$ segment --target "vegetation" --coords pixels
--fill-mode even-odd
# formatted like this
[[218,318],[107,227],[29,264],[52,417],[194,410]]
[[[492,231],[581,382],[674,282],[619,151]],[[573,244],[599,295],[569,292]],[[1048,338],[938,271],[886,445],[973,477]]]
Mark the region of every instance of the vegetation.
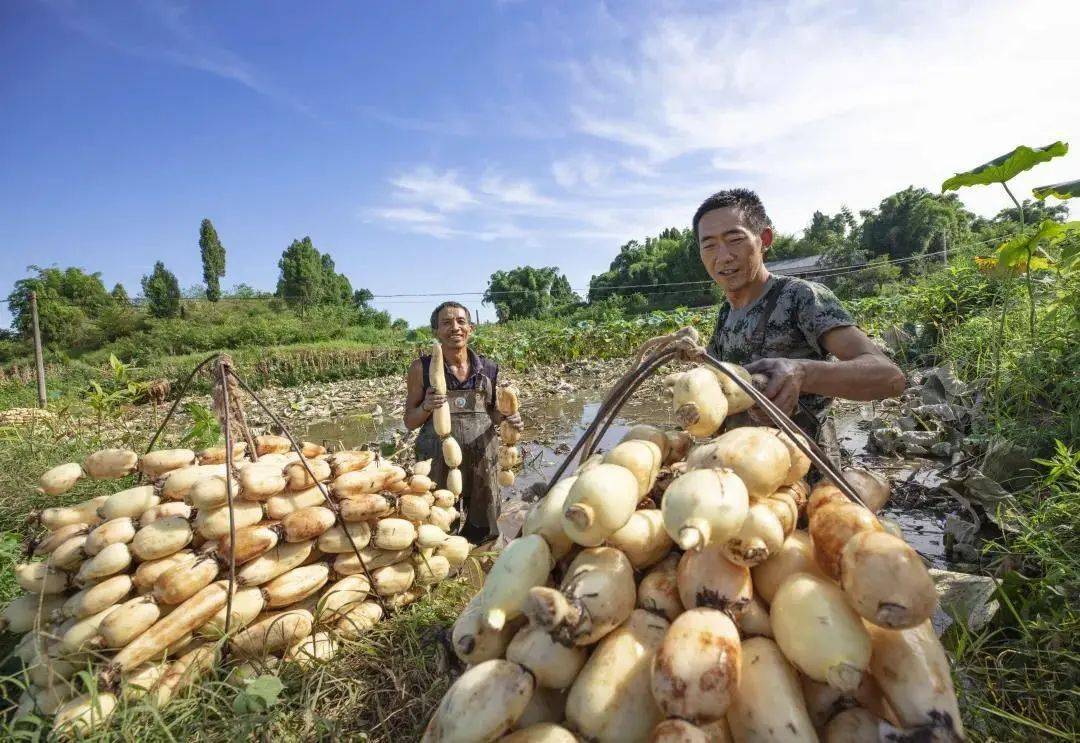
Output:
[[314,246],[309,236],[299,240],[294,240],[284,252],[278,264],[281,272],[276,291],[276,295],[292,305],[305,308],[316,305],[336,304],[341,305],[350,301],[353,291],[348,278],[336,272],[333,260],[329,254],[322,254]]
[[130,298],[122,284],[118,282],[114,286],[110,294],[114,301],[119,304],[130,304]]
[[13,327],[20,338],[30,338],[32,331],[30,304],[30,293],[37,292],[39,325],[43,343],[54,344],[67,348],[78,348],[98,313],[109,307],[115,301],[106,290],[98,273],[88,274],[77,268],[60,269],[30,266],[29,270],[38,275],[16,281],[14,288],[7,298],[8,307],[13,317]]
[[1043,469],[1042,482],[1018,495],[1018,510],[1006,515],[1011,529],[987,550],[999,574],[1004,576],[997,598],[1002,604],[994,624],[974,634],[960,621],[950,628],[950,639],[961,684],[957,685],[971,738],[983,740],[1074,740],[1076,720],[1080,718],[1080,695],[1077,691],[1080,668],[1080,533],[1080,453],[1059,442],[1050,457],[1034,462]]
[[142,287],[149,313],[153,317],[164,319],[178,317],[181,311],[181,294],[176,276],[166,269],[162,261],[157,261],[152,273],[142,278]]
[[579,299],[573,291],[567,278],[554,267],[536,268],[526,266],[504,271],[497,271],[491,275],[483,301],[494,305],[500,322],[525,318],[537,318],[563,312],[569,307],[578,303]]
[[209,219],[204,219],[201,224],[199,241],[202,263],[206,297],[210,302],[216,302],[221,298],[220,280],[225,274],[225,250],[212,223]]
[[[997,515],[1009,527],[987,549],[987,559],[1003,581],[998,597],[1003,607],[992,625],[973,633],[958,623],[947,640],[956,662],[965,721],[974,740],[1069,739],[1079,714],[1080,620],[1080,458],[1074,442],[1080,439],[1080,350],[1080,223],[1067,221],[1066,206],[1014,198],[1006,180],[989,180],[1007,190],[1012,205],[988,219],[971,217],[955,195],[941,196],[910,188],[884,199],[877,209],[858,215],[816,213],[802,236],[778,236],[771,257],[824,254],[831,265],[845,268],[828,279],[862,324],[880,337],[895,338],[900,359],[908,369],[950,363],[960,377],[981,387],[982,408],[974,425],[973,442],[1003,439],[1029,452],[1039,477],[1016,494],[1017,509]],[[0,339],[0,361],[26,358],[26,292],[38,290],[48,332],[50,385],[60,422],[34,428],[0,428],[0,452],[15,463],[0,490],[0,560],[14,561],[26,509],[44,503],[34,494],[32,479],[50,465],[74,460],[111,441],[143,442],[146,434],[121,425],[74,430],[65,409],[121,420],[120,411],[138,397],[141,383],[160,378],[177,381],[211,350],[230,350],[242,374],[257,387],[397,373],[430,336],[426,328],[410,331],[369,307],[372,293],[349,286],[308,240],[294,242],[281,259],[299,293],[267,297],[241,284],[216,302],[186,302],[183,317],[153,318],[106,291],[98,276],[73,269],[33,269],[37,275],[18,282],[8,301],[16,320],[14,333]],[[443,691],[447,681],[434,635],[465,600],[466,587],[449,587],[381,626],[342,658],[306,677],[284,675],[285,690],[264,704],[247,699],[257,693],[217,679],[159,714],[135,704],[121,712],[119,719],[124,738],[214,737],[265,730],[285,739],[328,735],[410,739]],[[690,231],[666,230],[659,236],[625,244],[607,272],[593,278],[587,303],[572,303],[556,269],[515,269],[488,285],[492,300],[514,287],[529,290],[500,309],[500,323],[478,327],[475,347],[513,368],[597,358],[624,358],[644,340],[688,324],[710,334],[717,305],[710,284],[682,284],[705,279]],[[33,405],[32,378],[8,368],[0,382],[0,408]],[[1004,177],[1024,155],[1022,147],[976,173],[985,179]],[[0,601],[10,589],[10,571],[0,566]],[[89,498],[97,484],[88,482],[71,499]],[[1068,183],[1053,192],[1069,196]]]
[[862,212],[863,222],[858,231],[859,244],[868,255],[886,254],[895,260],[919,254],[940,252],[949,244],[960,244],[969,237],[971,220],[975,217],[964,208],[956,194],[936,195],[922,189],[910,187],[882,200],[877,209]]
[[644,242],[633,240],[623,245],[607,271],[591,278],[588,298],[590,303],[621,297],[629,300],[627,308],[630,312],[716,304],[720,296],[710,280],[699,258],[696,238],[690,229],[680,230],[670,227],[655,237],[645,238]]

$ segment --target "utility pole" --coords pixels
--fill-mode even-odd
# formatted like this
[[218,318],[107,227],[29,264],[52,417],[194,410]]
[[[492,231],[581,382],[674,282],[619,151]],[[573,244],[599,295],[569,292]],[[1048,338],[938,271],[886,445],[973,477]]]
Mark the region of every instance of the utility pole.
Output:
[[478,308],[474,308],[475,321],[474,325],[479,325],[480,323],[479,311]]
[[31,291],[29,296],[31,313],[34,349],[36,368],[38,400],[38,406],[43,410],[46,406],[47,397],[45,381],[45,374],[39,324],[37,300],[36,291]]

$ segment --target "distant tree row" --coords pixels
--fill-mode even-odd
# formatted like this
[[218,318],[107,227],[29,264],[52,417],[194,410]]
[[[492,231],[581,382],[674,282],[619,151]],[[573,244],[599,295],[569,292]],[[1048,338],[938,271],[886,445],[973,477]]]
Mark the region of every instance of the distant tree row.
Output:
[[[38,295],[39,325],[44,343],[63,348],[85,347],[91,338],[98,342],[107,342],[145,328],[146,316],[160,320],[183,316],[183,300],[204,298],[213,303],[223,298],[220,280],[225,274],[225,250],[211,221],[205,218],[200,225],[199,242],[204,284],[182,291],[176,276],[159,260],[141,282],[145,314],[137,312],[125,288],[119,282],[108,292],[98,272],[88,273],[79,268],[28,267],[34,275],[16,281],[7,301],[13,320],[14,337],[28,339],[31,335],[30,292]],[[346,276],[337,272],[332,257],[316,250],[309,236],[291,243],[283,252],[278,264],[280,272],[274,295],[260,292],[245,284],[237,284],[226,296],[241,299],[275,296],[301,312],[310,307],[332,305],[355,311],[357,323],[385,327],[391,325],[389,314],[370,307],[374,294],[366,288],[354,289]]]
[[[861,211],[857,216],[845,207],[834,215],[816,211],[801,236],[777,233],[766,255],[766,262],[809,256],[822,256],[821,268],[865,265],[858,271],[822,279],[843,296],[860,296],[880,292],[885,284],[895,281],[909,264],[895,265],[893,261],[921,255],[936,255],[948,247],[978,241],[993,241],[1015,232],[1020,218],[1017,208],[1005,209],[989,220],[969,213],[955,193],[941,195],[912,186],[884,198],[875,209]],[[609,301],[630,312],[714,304],[723,296],[711,282],[699,259],[696,236],[688,229],[669,228],[642,241],[632,240],[622,246],[606,271],[591,277],[588,296],[590,306]],[[508,284],[509,276],[531,277],[537,271],[551,271],[570,288],[564,276],[551,269],[535,269],[527,266],[492,274],[484,301],[495,303],[500,321],[540,315],[553,306],[545,283],[538,282],[534,291],[529,280]],[[1068,214],[1067,206],[1024,201],[1026,224],[1037,224],[1045,219],[1064,220]]]

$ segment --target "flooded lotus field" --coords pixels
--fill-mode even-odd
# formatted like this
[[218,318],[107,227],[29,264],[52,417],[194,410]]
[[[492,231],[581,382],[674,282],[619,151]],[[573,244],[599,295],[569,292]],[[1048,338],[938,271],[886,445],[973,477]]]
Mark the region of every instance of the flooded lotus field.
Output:
[[[874,412],[869,405],[849,405],[836,412],[838,438],[851,461],[873,468],[887,475],[894,483],[894,499],[884,511],[884,515],[900,523],[909,542],[936,567],[948,568],[943,539],[944,513],[932,507],[924,497],[935,484],[932,472],[934,462],[880,457],[868,451],[866,432]],[[540,393],[522,399],[522,412],[526,425],[522,443],[524,464],[513,487],[504,491],[504,508],[513,509],[516,501],[535,499],[537,490],[548,481],[593,420],[608,388],[566,385],[566,391]],[[330,420],[319,421],[297,431],[306,438],[337,448],[372,446],[391,441],[407,446],[411,441],[400,419],[401,399],[373,399],[364,409],[340,412]],[[633,424],[642,423],[675,427],[670,403],[647,386],[628,402],[600,440],[598,450],[609,449],[617,443]]]

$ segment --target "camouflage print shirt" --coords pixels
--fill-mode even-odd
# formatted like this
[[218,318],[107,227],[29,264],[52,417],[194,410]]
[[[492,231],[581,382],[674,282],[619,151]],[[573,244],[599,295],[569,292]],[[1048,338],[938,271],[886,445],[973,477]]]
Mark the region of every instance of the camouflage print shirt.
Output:
[[[727,305],[721,307],[714,333],[708,348],[710,353],[720,359],[744,365],[762,358],[784,358],[826,360],[830,355],[818,344],[822,335],[833,328],[855,325],[854,321],[831,290],[823,285],[793,277],[773,275],[768,281],[762,296],[744,308],[735,309]],[[805,412],[820,420],[829,403],[829,399],[816,395],[801,395],[799,404]]]

